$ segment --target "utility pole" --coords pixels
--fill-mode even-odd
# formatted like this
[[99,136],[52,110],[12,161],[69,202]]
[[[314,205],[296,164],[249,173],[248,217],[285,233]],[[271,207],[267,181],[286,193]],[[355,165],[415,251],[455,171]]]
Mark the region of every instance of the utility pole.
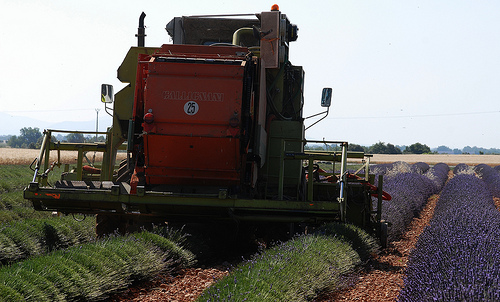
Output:
[[98,137],[98,116],[100,109],[98,108],[95,109],[97,115],[96,122],[96,133],[95,140],[97,143]]

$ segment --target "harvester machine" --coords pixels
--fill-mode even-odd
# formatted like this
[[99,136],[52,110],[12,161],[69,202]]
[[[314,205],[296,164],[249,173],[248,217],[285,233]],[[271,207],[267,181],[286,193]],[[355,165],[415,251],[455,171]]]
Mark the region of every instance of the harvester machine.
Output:
[[[54,142],[55,130],[46,130],[39,156],[30,166],[35,172],[32,181],[24,192],[24,197],[32,202],[36,210],[97,215],[96,233],[103,235],[117,229],[122,232],[131,231],[149,222],[204,222],[231,221],[236,223],[251,222],[277,222],[287,224],[317,224],[330,221],[337,221],[356,224],[373,232],[383,239],[387,226],[381,219],[382,179],[374,186],[374,177],[369,172],[369,156],[361,152],[350,152],[346,141],[306,141],[303,111],[304,70],[289,61],[289,46],[298,38],[298,27],[290,22],[287,16],[274,7],[271,11],[250,15],[176,17],[165,27],[173,42],[159,47],[144,47],[144,12],[140,17],[137,47],[131,47],[118,70],[118,79],[128,85],[114,95],[112,85],[102,85],[101,98],[106,110],[114,119],[107,132],[71,132],[106,136],[106,142],[84,143]],[[332,93],[331,88],[324,88],[321,102],[325,111],[313,117],[328,114]],[[62,163],[60,152],[75,151],[76,162]],[[312,152],[304,149],[312,144],[338,147]],[[92,152],[102,153],[102,162],[96,163],[86,160]],[[61,178],[50,179],[57,169],[62,170]],[[349,169],[351,159],[357,162],[356,169]],[[373,195],[378,195],[378,203],[372,200]]]

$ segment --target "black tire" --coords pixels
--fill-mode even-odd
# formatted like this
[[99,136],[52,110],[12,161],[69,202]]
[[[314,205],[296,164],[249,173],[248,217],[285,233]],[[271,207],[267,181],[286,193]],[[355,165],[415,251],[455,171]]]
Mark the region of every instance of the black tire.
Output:
[[114,234],[124,235],[128,233],[137,232],[144,230],[151,230],[156,225],[160,225],[164,224],[164,219],[160,217],[153,217],[137,215],[117,214],[109,214],[106,213],[102,214],[96,214],[96,234],[98,238],[102,238],[109,235]]
[[125,234],[127,229],[126,226],[126,222],[123,215],[101,214],[96,214],[96,234],[98,238],[102,238],[111,234]]

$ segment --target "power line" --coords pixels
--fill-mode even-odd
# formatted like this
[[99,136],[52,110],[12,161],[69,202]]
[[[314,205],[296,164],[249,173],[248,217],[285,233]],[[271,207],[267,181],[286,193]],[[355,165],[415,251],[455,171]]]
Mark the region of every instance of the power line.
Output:
[[6,110],[0,111],[2,113],[20,113],[39,112],[55,112],[74,111],[92,111],[96,109],[92,108],[81,108],[79,109],[52,109],[32,110]]
[[489,114],[500,113],[500,111],[486,111],[482,112],[478,112],[458,113],[453,113],[445,114],[447,113],[437,114],[429,114],[415,115],[393,116],[375,116],[353,117],[327,117],[326,119],[346,120],[351,119],[388,119],[407,118],[411,118],[432,117],[455,116],[470,115],[476,115]]

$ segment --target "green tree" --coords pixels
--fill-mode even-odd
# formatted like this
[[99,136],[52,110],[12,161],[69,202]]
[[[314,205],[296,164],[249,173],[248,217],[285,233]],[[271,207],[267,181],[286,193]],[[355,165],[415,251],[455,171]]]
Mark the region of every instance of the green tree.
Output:
[[368,152],[374,154],[384,154],[386,150],[386,146],[385,143],[381,142],[379,142],[375,144],[371,146],[370,145]]
[[18,136],[13,136],[9,139],[8,144],[10,146],[14,148],[36,148],[36,144],[38,140],[42,137],[42,135],[38,127],[33,128],[29,127],[24,127],[20,129],[20,133],[22,133]]
[[[37,149],[41,148],[43,142],[44,136],[41,136],[37,141],[35,145],[36,150]],[[53,143],[58,142],[58,139],[53,135],[51,135],[51,142]]]
[[83,134],[81,133],[71,133],[66,136],[66,140],[70,143],[81,143],[85,142],[85,139]]
[[91,142],[89,143],[96,142],[106,142],[106,138],[103,135],[99,136],[96,139],[95,135],[89,135],[85,136],[85,142]]
[[442,145],[443,146],[438,146],[436,150],[439,152],[444,153],[452,153],[452,149],[446,146]]
[[35,127],[35,128],[28,127],[24,127],[20,129],[21,135],[27,144],[32,144],[34,145],[41,136],[42,138],[42,134],[39,129],[40,128]]
[[388,143],[387,146],[387,154],[402,154],[401,150],[397,147],[392,144]]
[[320,151],[324,151],[325,149],[323,145],[311,144],[306,144],[304,148],[306,150]]
[[16,135],[12,135],[7,142],[7,145],[13,148],[20,148],[20,144],[22,144],[19,139]]
[[420,154],[431,153],[431,151],[429,147],[427,145],[423,144],[416,142],[418,143],[413,144],[406,148],[404,153],[413,154]]
[[349,144],[348,147],[348,151],[366,152],[364,151],[366,151],[364,147],[360,145],[356,144]]
[[400,154],[402,153],[400,149],[392,144],[388,143],[389,144],[385,144],[384,142],[379,142],[369,147],[368,152],[368,153],[377,154]]

